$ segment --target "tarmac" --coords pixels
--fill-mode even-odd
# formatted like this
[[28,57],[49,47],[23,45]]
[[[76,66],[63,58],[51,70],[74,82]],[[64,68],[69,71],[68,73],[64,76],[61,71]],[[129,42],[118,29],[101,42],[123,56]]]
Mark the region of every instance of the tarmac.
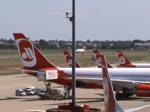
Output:
[[[39,82],[36,77],[34,77],[24,74],[20,74],[18,75],[12,75],[4,76],[0,76],[0,112],[26,112],[30,110],[44,110],[48,109],[55,108],[59,105],[69,103],[67,102],[71,102],[71,98],[70,100],[40,100],[38,96],[15,96],[15,93],[16,89],[21,89],[28,86],[34,86],[39,88],[40,86],[41,88],[45,87],[44,82]],[[92,108],[104,109],[103,93],[103,90],[95,89],[85,89],[77,88],[76,91],[76,104],[79,105],[88,105]],[[123,100],[119,100],[118,103],[123,109],[141,106],[143,105],[150,104],[150,98],[148,97],[142,97],[132,96],[131,98]],[[135,112],[150,112],[150,107],[139,110]],[[52,87],[62,87],[63,89],[63,86],[55,84],[52,84]]]

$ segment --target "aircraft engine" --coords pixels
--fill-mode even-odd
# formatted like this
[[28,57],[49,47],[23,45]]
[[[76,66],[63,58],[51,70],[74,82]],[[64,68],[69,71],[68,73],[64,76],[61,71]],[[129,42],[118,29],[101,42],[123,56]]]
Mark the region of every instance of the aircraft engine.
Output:
[[140,84],[136,86],[136,95],[142,97],[150,97],[150,85],[148,84]]

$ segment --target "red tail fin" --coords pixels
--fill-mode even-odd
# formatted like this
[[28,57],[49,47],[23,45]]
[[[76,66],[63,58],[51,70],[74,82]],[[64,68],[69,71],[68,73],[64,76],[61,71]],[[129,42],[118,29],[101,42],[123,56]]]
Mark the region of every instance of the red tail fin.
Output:
[[13,34],[16,41],[16,42],[20,56],[24,67],[24,69],[31,69],[29,70],[35,69],[33,70],[37,69],[46,68],[52,67],[50,68],[56,68],[56,66],[49,62],[40,52],[28,39],[23,35],[25,34],[19,33],[15,33]]
[[104,96],[105,110],[105,112],[123,112],[123,111],[119,105],[117,104],[113,91],[112,82],[111,84],[110,77],[108,71],[108,70],[105,57],[103,56],[105,55],[100,55],[100,59],[102,64],[102,72],[103,82]]
[[[100,52],[96,49],[94,49],[93,52],[96,59],[96,61],[98,68],[101,68],[101,61],[99,59]],[[107,61],[106,64],[107,62],[107,67],[109,68],[113,68],[112,67]]]
[[[65,59],[69,67],[72,67],[72,57],[69,52],[65,50],[64,53]],[[76,61],[76,68],[80,68],[81,67]]]
[[93,50],[94,55],[99,54],[101,53],[96,49]]
[[134,66],[127,58],[121,51],[117,51],[119,60],[119,66],[124,67],[134,67]]

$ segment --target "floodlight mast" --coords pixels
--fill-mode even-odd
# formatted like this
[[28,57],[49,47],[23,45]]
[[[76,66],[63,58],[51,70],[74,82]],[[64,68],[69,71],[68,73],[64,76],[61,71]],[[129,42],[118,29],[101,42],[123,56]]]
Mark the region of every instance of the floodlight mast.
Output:
[[76,58],[75,53],[76,47],[75,32],[75,0],[72,0],[72,58],[73,56],[72,62],[72,66],[73,64],[72,69],[72,76],[73,74],[72,81],[72,107],[73,111],[76,105],[76,90],[75,92],[76,88],[76,77],[75,72],[76,74],[75,69],[75,64]]
[[74,110],[76,105],[76,78],[75,71],[75,67],[76,63],[75,65],[76,59],[75,53],[76,47],[75,32],[75,0],[72,0],[72,16],[70,16],[70,12],[66,12],[66,16],[72,24],[72,110]]

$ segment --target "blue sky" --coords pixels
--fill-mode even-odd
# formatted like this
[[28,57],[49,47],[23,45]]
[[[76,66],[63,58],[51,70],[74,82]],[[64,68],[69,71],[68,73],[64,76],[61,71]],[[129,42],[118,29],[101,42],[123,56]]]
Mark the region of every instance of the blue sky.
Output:
[[[148,0],[76,0],[76,40],[88,40],[86,39],[95,40],[134,40],[132,39],[150,40],[150,5],[149,7],[150,1]],[[36,40],[42,39],[49,40],[55,39],[62,40],[71,40],[71,23],[66,19],[65,12],[67,11],[71,11],[71,5],[72,0],[0,0],[0,38],[8,38],[6,39],[13,38],[12,32],[22,32],[27,36],[31,38],[29,39]]]

